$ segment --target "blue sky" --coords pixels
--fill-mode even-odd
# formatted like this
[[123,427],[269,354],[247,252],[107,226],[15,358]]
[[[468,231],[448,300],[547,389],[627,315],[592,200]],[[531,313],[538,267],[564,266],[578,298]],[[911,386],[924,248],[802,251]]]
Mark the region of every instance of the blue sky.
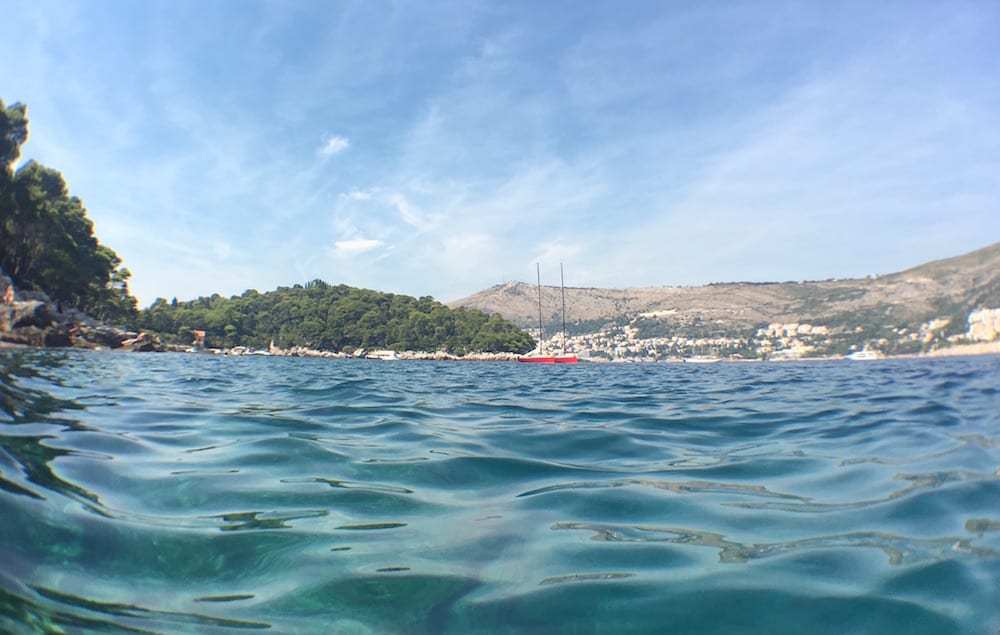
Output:
[[314,278],[449,300],[506,280],[533,280],[536,260],[548,282],[558,282],[558,262],[566,262],[568,284],[595,286],[680,285],[717,281],[811,279],[884,273],[1000,241],[1000,4],[993,2],[523,2],[60,2],[7,2],[0,25],[0,99],[28,103],[32,134],[23,155],[61,170],[96,222],[98,236],[124,258],[140,301],[271,288]]

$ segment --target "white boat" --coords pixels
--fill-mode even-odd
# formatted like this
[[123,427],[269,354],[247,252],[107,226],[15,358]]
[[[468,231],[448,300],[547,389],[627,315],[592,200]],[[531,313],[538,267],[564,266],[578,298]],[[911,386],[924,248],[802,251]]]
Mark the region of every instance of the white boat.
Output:
[[377,351],[372,351],[365,355],[366,359],[370,359],[386,361],[393,361],[401,359],[397,352],[390,350],[375,350]]
[[712,363],[716,363],[721,361],[721,359],[717,357],[697,356],[685,358],[682,360],[686,363],[697,363],[701,364]]
[[874,360],[881,359],[885,356],[877,351],[876,351],[866,349],[859,351],[847,355],[847,359],[854,360]]

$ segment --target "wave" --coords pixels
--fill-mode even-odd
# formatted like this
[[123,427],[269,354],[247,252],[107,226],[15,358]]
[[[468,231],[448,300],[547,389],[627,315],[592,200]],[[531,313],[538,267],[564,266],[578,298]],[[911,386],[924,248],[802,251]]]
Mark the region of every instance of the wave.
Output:
[[1000,622],[1000,595],[990,581],[1000,575],[1000,441],[1000,364],[989,358],[859,364],[583,366],[552,372],[510,364],[404,363],[29,351],[0,352],[0,631],[158,632],[515,632],[541,630],[592,632],[654,631],[885,632],[993,632]]

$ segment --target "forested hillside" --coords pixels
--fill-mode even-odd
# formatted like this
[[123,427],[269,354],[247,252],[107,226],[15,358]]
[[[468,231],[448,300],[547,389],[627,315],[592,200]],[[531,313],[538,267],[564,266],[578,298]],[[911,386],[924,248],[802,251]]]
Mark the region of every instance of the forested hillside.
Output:
[[499,316],[489,316],[477,310],[451,309],[429,297],[418,298],[332,284],[317,280],[303,286],[283,287],[263,294],[253,290],[228,298],[216,295],[187,302],[169,302],[160,298],[140,314],[140,325],[175,341],[190,342],[193,329],[205,330],[207,345],[217,347],[242,346],[265,347],[273,340],[280,347],[301,346],[325,350],[352,350],[360,347],[423,351],[445,350],[459,354],[475,351],[488,352],[527,352],[535,344],[530,336]]

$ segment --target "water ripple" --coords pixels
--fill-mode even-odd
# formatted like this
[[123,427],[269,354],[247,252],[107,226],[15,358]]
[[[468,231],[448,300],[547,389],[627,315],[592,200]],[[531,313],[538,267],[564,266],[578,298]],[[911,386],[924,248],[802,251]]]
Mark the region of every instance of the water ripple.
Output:
[[1000,436],[1000,359],[991,358],[871,363],[644,365],[525,368],[515,364],[384,363],[304,359],[6,351],[0,362],[0,632],[218,633],[263,630],[300,633],[634,632],[995,633],[1000,626]]

